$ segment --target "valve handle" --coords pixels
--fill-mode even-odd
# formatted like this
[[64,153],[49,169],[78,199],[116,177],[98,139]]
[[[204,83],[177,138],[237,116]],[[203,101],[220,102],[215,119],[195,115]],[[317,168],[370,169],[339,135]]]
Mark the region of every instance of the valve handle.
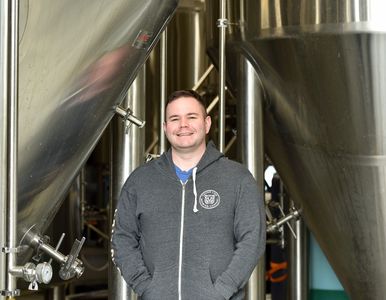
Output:
[[77,260],[77,258],[82,247],[85,241],[85,237],[82,237],[81,241],[80,241],[76,239],[72,247],[69,255],[67,256],[66,261],[62,267],[59,272],[60,277],[64,280],[67,280],[71,278],[76,274],[79,260]]
[[[57,252],[61,244],[62,243],[65,236],[65,233],[62,233],[61,237],[58,242],[55,248],[55,249]],[[49,264],[51,265],[53,259],[51,257],[48,263]]]

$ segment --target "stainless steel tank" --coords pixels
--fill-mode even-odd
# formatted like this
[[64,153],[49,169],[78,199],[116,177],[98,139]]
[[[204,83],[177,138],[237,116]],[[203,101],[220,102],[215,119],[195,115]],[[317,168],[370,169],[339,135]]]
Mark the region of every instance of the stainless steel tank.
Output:
[[155,0],[118,0],[114,1],[100,0],[69,1],[53,0],[31,1],[21,0],[20,5],[19,82],[19,122],[18,217],[19,237],[32,227],[39,232],[44,231],[50,223],[59,207],[68,188],[81,167],[88,157],[114,113],[114,107],[123,100],[128,88],[153,47],[157,41],[160,33],[170,19],[178,4],[178,0],[159,1]]
[[382,14],[385,10],[385,2],[376,0],[362,1],[314,1],[310,0],[262,1],[229,1],[229,20],[239,26],[231,26],[231,34],[228,38],[229,70],[229,84],[235,86],[238,79],[233,75],[234,61],[231,56],[245,56],[254,66],[259,76],[265,101],[265,126],[264,130],[266,151],[274,163],[293,198],[301,208],[307,224],[314,234],[351,299],[383,299],[386,292],[386,218],[386,168],[386,20]]

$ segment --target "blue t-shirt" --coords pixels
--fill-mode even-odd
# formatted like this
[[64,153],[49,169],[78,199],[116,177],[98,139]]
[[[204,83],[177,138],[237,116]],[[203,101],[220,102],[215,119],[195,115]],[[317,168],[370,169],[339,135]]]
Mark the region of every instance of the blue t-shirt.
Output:
[[181,181],[185,183],[191,175],[192,174],[193,168],[190,169],[186,171],[181,170],[178,166],[175,165],[176,174]]

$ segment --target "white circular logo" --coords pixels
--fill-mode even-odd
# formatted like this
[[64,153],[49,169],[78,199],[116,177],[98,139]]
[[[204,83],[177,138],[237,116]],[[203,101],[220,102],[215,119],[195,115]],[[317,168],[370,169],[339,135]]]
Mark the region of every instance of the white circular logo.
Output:
[[207,190],[202,193],[199,198],[199,202],[202,207],[206,209],[212,209],[218,206],[220,202],[220,197],[218,193],[216,191],[212,190]]

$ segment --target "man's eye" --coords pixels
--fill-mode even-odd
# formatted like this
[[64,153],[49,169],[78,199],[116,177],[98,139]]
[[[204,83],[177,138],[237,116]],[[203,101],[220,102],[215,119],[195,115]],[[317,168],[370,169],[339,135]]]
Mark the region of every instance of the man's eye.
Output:
[[173,122],[178,121],[178,118],[171,118],[169,121]]

